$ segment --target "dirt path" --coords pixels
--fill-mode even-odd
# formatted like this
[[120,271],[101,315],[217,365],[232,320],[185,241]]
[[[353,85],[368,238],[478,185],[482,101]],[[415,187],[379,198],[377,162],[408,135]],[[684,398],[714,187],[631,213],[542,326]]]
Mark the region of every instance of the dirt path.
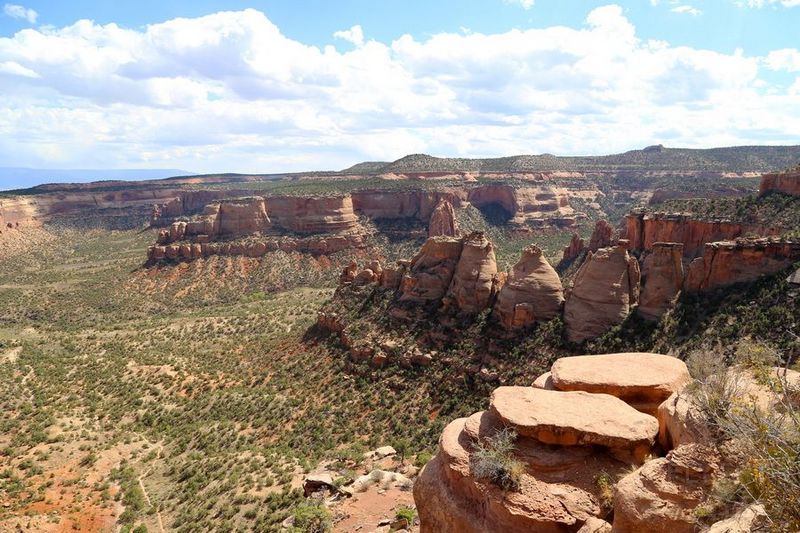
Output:
[[[140,488],[148,505],[152,507],[153,505],[143,481],[143,480],[152,470],[155,464],[155,460],[148,469],[138,476],[137,480]],[[160,511],[156,511],[156,517],[160,533],[165,533],[162,517]],[[158,442],[158,451],[155,459],[160,459],[163,449],[163,445]]]

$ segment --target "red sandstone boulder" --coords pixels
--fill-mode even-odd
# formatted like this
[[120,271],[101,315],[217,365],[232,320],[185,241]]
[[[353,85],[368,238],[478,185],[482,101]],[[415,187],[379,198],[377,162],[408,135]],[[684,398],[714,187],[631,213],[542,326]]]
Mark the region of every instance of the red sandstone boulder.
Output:
[[497,273],[497,265],[493,245],[482,232],[475,232],[464,238],[461,253],[448,292],[448,298],[462,311],[469,313],[477,313],[488,307],[493,294],[494,279]]
[[494,315],[506,329],[515,329],[527,326],[537,321],[549,320],[560,314],[564,299],[561,281],[558,275],[548,262],[539,248],[535,246],[530,246],[524,250],[521,258],[513,267],[499,293],[493,311]]
[[572,342],[581,342],[599,336],[613,326],[622,322],[628,315],[632,307],[638,302],[639,292],[639,265],[635,258],[629,255],[626,250],[627,242],[620,240],[620,244],[614,247],[601,249],[594,253],[590,253],[576,274],[572,290],[565,304],[564,317],[568,339]]
[[551,369],[552,384],[555,389],[563,391],[581,391],[608,394],[621,399],[638,410],[655,416],[659,406],[672,394],[680,389],[691,380],[686,364],[676,357],[650,353],[620,353],[616,354],[576,356],[560,358],[553,365]]
[[411,261],[409,267],[402,280],[400,286],[401,295],[400,300],[410,302],[423,303],[440,302],[451,283],[462,249],[462,240],[451,237],[432,237],[425,242],[420,250]]

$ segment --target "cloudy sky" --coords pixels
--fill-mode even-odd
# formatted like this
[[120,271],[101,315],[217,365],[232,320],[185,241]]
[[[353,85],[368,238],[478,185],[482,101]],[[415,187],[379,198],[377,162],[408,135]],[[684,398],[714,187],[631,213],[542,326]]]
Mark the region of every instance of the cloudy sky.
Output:
[[614,3],[579,0],[359,0],[225,1],[200,0],[116,2],[82,0],[5,3],[0,21],[0,166],[59,168],[180,168],[198,172],[262,172],[343,168],[361,160],[391,160],[417,151],[443,156],[495,156],[525,153],[596,154],[619,152],[660,142],[668,146],[703,147],[745,144],[800,144],[800,0],[636,0]]

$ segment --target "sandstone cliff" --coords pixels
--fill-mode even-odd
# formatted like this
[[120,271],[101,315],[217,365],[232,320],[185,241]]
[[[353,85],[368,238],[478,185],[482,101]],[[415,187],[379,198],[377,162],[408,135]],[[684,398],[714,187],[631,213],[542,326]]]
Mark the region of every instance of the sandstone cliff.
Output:
[[772,192],[779,192],[794,196],[800,196],[800,165],[794,169],[779,173],[772,173],[763,175],[758,194],[763,195]]
[[560,315],[564,299],[561,280],[538,247],[531,245],[524,250],[522,256],[509,273],[506,281],[499,293],[492,313],[507,330],[523,328],[537,321],[546,321]]
[[420,250],[411,260],[406,273],[403,277],[400,286],[400,301],[423,303],[434,303],[438,305],[448,289],[451,282],[462,251],[463,244],[461,239],[450,237],[432,237],[425,242]]
[[657,320],[670,308],[682,289],[684,278],[683,255],[683,243],[654,243],[652,250],[643,261],[642,276],[642,289],[637,313],[650,320]]
[[480,186],[469,189],[467,200],[476,207],[481,208],[491,205],[499,205],[510,217],[509,223],[520,226],[532,223],[551,223],[558,226],[567,227],[573,226],[576,221],[576,214],[569,203],[569,193],[565,188],[548,185],[517,187],[500,183]]
[[579,342],[596,337],[625,319],[638,301],[639,293],[640,270],[637,260],[628,254],[625,241],[620,241],[620,244],[614,247],[600,249],[595,253],[590,253],[576,274],[573,285],[565,304],[564,315],[567,337],[572,342]]
[[697,258],[690,263],[686,276],[685,284],[686,290],[699,291],[713,289],[737,283],[752,281],[762,276],[775,273],[787,268],[800,259],[800,243],[783,241],[773,238],[743,239],[709,243],[705,245],[703,256]]

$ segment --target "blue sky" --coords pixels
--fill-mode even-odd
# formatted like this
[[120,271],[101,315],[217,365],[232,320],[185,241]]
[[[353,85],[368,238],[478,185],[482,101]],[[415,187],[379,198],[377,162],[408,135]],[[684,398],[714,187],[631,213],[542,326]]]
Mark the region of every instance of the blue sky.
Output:
[[395,159],[409,152],[478,157],[528,153],[590,154],[623,151],[659,142],[672,146],[704,147],[737,144],[800,144],[800,0],[645,0],[625,2],[536,0],[358,1],[150,1],[127,2],[76,0],[65,2],[16,0],[5,4],[0,20],[0,165],[57,168],[184,168],[199,172],[225,171],[260,172],[343,167],[363,159]]

